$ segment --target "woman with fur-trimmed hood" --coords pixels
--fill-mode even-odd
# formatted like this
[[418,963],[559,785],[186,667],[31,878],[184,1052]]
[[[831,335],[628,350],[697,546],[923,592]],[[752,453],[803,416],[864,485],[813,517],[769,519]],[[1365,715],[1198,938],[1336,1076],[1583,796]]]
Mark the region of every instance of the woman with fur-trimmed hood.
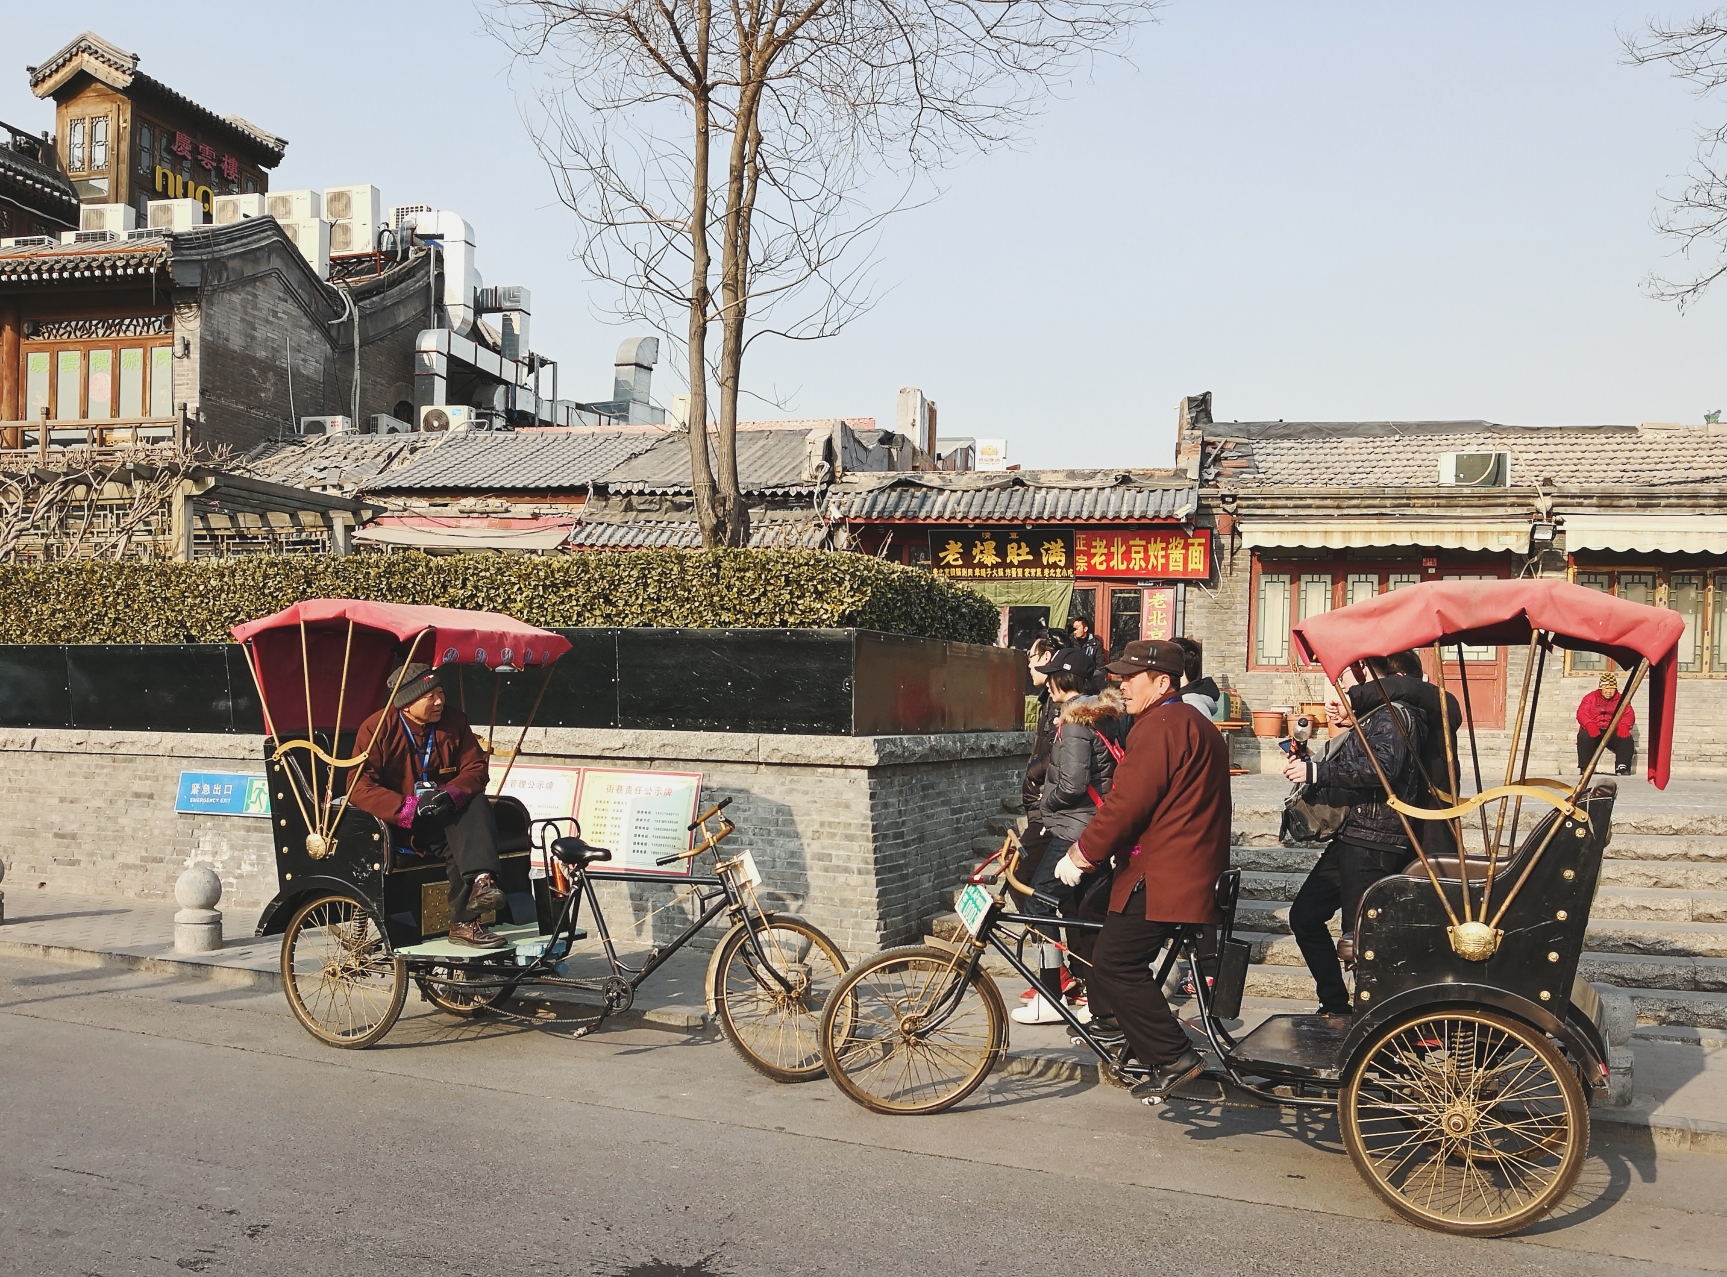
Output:
[[[1074,889],[1062,884],[1053,871],[1093,818],[1104,795],[1109,792],[1131,720],[1119,692],[1111,686],[1096,694],[1087,693],[1096,672],[1091,656],[1083,649],[1071,648],[1055,653],[1044,667],[1050,696],[1060,706],[1055,736],[1046,765],[1040,802],[1032,818],[1048,837],[1048,845],[1032,883],[1037,893],[1062,902],[1062,912],[1069,913],[1096,883],[1084,880]],[[1041,944],[1039,988],[1026,1005],[1015,1010],[1012,1018],[1021,1023],[1054,1023],[1062,1019],[1051,1003],[1062,995],[1062,961],[1054,943]],[[1032,916],[1055,916],[1057,909],[1034,896],[1023,911]],[[1088,948],[1076,934],[1073,947],[1083,959]],[[1039,928],[1049,942],[1056,940],[1056,927]]]

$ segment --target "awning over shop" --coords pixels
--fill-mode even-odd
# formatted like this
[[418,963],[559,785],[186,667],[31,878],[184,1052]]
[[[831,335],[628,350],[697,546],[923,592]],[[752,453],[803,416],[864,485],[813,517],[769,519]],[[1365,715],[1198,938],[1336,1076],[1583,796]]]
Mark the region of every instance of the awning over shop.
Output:
[[984,596],[997,606],[1045,606],[1049,608],[1049,620],[1052,625],[1059,626],[1066,624],[1073,587],[1072,579],[992,580],[954,579],[954,583],[964,586]]
[[1567,551],[1587,550],[1727,554],[1727,516],[1717,515],[1668,516],[1630,512],[1610,515],[1563,515]]
[[1317,548],[1424,547],[1455,550],[1528,552],[1530,520],[1445,520],[1414,518],[1336,518],[1242,520],[1242,544],[1247,547]]
[[566,540],[573,526],[573,521],[520,527],[497,528],[480,526],[409,526],[398,524],[371,524],[356,531],[353,538],[356,543],[417,548],[430,551],[461,552],[509,551],[526,552],[555,550]]

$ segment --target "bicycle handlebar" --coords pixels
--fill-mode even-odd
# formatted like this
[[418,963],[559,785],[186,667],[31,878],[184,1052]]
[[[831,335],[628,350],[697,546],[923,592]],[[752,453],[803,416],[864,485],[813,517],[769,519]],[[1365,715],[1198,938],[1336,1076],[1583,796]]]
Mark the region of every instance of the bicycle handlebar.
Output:
[[694,831],[705,821],[712,818],[733,802],[733,797],[728,796],[720,801],[706,812],[699,816],[687,826],[687,831]]

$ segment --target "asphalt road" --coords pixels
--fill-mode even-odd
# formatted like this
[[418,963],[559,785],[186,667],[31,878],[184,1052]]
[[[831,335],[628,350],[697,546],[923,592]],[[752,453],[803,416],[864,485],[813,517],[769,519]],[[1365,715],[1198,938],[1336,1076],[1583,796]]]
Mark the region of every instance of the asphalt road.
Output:
[[603,1274],[621,1277],[726,1277],[733,1274],[1116,1273],[1626,1274],[1727,1271],[1727,1159],[1598,1141],[1577,1193],[1562,1212],[1518,1239],[1469,1242],[1397,1223],[1357,1178],[1330,1125],[1262,1109],[1143,1108],[1112,1088],[997,1077],[957,1112],[929,1119],[875,1117],[822,1082],[781,1088],[751,1073],[723,1042],[645,1029],[570,1040],[568,1024],[449,1021],[416,1000],[386,1042],[365,1053],[322,1048],[295,1025],[280,996],[126,973],[0,958],[0,1274],[120,1277],[129,1274]]

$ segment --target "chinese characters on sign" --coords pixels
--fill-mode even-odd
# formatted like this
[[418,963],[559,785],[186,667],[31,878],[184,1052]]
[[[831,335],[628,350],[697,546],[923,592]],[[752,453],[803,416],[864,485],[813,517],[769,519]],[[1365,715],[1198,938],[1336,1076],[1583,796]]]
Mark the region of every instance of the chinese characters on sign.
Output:
[[1211,571],[1211,530],[1199,530],[1130,528],[1081,528],[1074,531],[1073,575],[1083,577],[1120,577],[1166,579],[1208,579]]
[[1141,639],[1168,640],[1176,637],[1174,625],[1176,591],[1174,587],[1148,588],[1143,591],[1142,632]]
[[181,772],[175,807],[177,813],[269,817],[267,784],[263,776],[241,774]]
[[687,826],[697,813],[702,774],[583,769],[576,811],[585,842],[614,850],[608,867],[681,876],[689,873],[688,860],[667,867],[654,864],[657,858],[689,849],[691,836]]
[[1056,579],[1073,577],[1073,533],[1067,528],[937,528],[930,531],[930,563],[936,573],[954,577],[980,579]]

